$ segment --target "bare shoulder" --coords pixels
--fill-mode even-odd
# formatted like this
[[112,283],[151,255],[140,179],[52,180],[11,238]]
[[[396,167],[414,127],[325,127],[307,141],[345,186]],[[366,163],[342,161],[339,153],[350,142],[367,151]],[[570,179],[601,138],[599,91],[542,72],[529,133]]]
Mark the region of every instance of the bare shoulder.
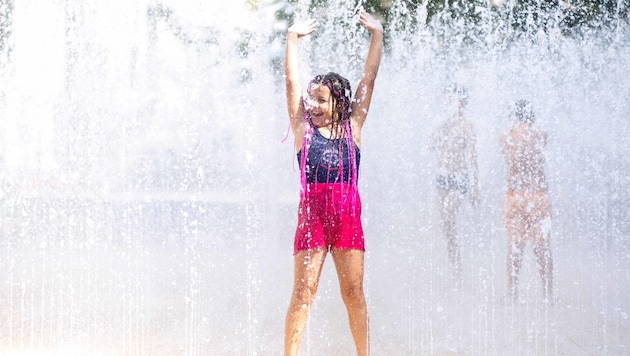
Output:
[[291,125],[294,137],[294,140],[296,151],[300,150],[303,142],[304,134],[307,129],[307,122],[302,116],[299,118],[295,118]]
[[354,141],[358,148],[361,148],[361,139],[362,123],[357,120],[351,119],[351,126],[352,136]]

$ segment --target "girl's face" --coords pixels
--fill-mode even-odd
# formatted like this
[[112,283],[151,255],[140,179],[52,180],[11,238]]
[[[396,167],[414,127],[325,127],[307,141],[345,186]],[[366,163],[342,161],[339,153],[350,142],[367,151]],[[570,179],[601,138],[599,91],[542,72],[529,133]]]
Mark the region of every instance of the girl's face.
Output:
[[328,87],[323,85],[312,85],[309,90],[309,96],[307,100],[307,110],[309,111],[313,124],[318,127],[330,125],[333,121],[333,112],[334,114],[332,96]]

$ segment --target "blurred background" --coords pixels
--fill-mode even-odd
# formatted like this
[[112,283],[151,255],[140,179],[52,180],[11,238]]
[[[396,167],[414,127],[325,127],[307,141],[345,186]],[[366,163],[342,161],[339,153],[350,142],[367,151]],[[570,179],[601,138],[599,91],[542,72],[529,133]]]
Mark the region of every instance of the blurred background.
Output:
[[[286,1],[114,0],[106,2],[70,0],[23,1],[7,0],[0,3],[0,306],[0,355],[278,355],[282,349],[284,316],[292,288],[292,246],[299,192],[299,173],[287,120],[282,62],[286,29],[295,21],[316,17],[321,23],[316,33],[300,41],[300,74],[305,85],[313,75],[335,71],[358,83],[370,35],[356,21],[362,8],[384,21],[385,48],[369,117],[363,132],[360,186],[366,242],[366,290],[371,320],[372,353],[376,355],[627,355],[630,351],[630,86],[630,5],[623,1],[340,1]],[[528,247],[521,276],[521,296],[517,305],[506,305],[506,238],[500,215],[506,173],[498,138],[510,126],[508,106],[521,97],[532,102],[538,125],[549,134],[546,166],[553,212],[551,247],[555,265],[555,304],[544,303],[535,258]],[[453,290],[445,242],[439,229],[434,154],[429,148],[431,133],[445,118],[443,89],[453,82],[466,87],[471,97],[464,113],[476,131],[481,201],[475,209],[464,204],[458,223],[463,265],[463,285]],[[326,263],[301,350],[303,355],[351,355],[355,353],[331,260]]]

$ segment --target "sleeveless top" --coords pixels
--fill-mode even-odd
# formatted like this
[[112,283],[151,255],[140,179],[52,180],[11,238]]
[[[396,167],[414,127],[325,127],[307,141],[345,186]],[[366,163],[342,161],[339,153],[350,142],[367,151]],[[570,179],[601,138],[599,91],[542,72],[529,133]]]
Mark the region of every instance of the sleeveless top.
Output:
[[[345,138],[333,139],[329,139],[323,136],[317,129],[313,127],[312,134],[307,144],[306,148],[307,154],[305,168],[306,184],[321,183],[345,183],[350,184],[358,178],[358,174],[360,161],[360,151],[353,140]],[[357,177],[353,177],[353,166],[351,162],[351,157],[354,157]],[[303,147],[297,154],[298,163],[301,163]],[[349,150],[348,141],[350,141],[352,146],[352,152]]]

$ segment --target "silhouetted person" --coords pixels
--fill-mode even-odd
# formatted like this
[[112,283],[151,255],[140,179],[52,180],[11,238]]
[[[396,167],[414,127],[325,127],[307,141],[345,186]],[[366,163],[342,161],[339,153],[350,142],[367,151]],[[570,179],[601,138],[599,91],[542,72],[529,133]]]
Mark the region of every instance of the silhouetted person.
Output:
[[511,300],[516,300],[518,295],[519,274],[522,264],[524,250],[527,243],[531,243],[539,266],[540,275],[543,283],[543,294],[546,300],[550,300],[552,292],[553,263],[549,243],[551,223],[551,211],[547,191],[548,186],[544,170],[545,158],[543,150],[546,145],[547,134],[542,130],[534,127],[535,117],[530,104],[525,99],[516,102],[512,115],[513,125],[511,129],[501,135],[500,140],[507,169],[507,190],[503,203],[503,221],[506,229],[508,246],[507,263],[508,293]]
[[476,137],[471,123],[465,119],[463,113],[468,100],[468,93],[464,88],[455,85],[445,88],[445,105],[447,113],[447,120],[439,126],[433,136],[432,148],[437,152],[437,166],[436,183],[439,199],[440,227],[447,243],[448,258],[453,268],[455,280],[459,285],[462,270],[460,244],[457,234],[456,220],[460,207],[467,194],[472,205],[476,207],[478,196],[478,174],[476,148]]

